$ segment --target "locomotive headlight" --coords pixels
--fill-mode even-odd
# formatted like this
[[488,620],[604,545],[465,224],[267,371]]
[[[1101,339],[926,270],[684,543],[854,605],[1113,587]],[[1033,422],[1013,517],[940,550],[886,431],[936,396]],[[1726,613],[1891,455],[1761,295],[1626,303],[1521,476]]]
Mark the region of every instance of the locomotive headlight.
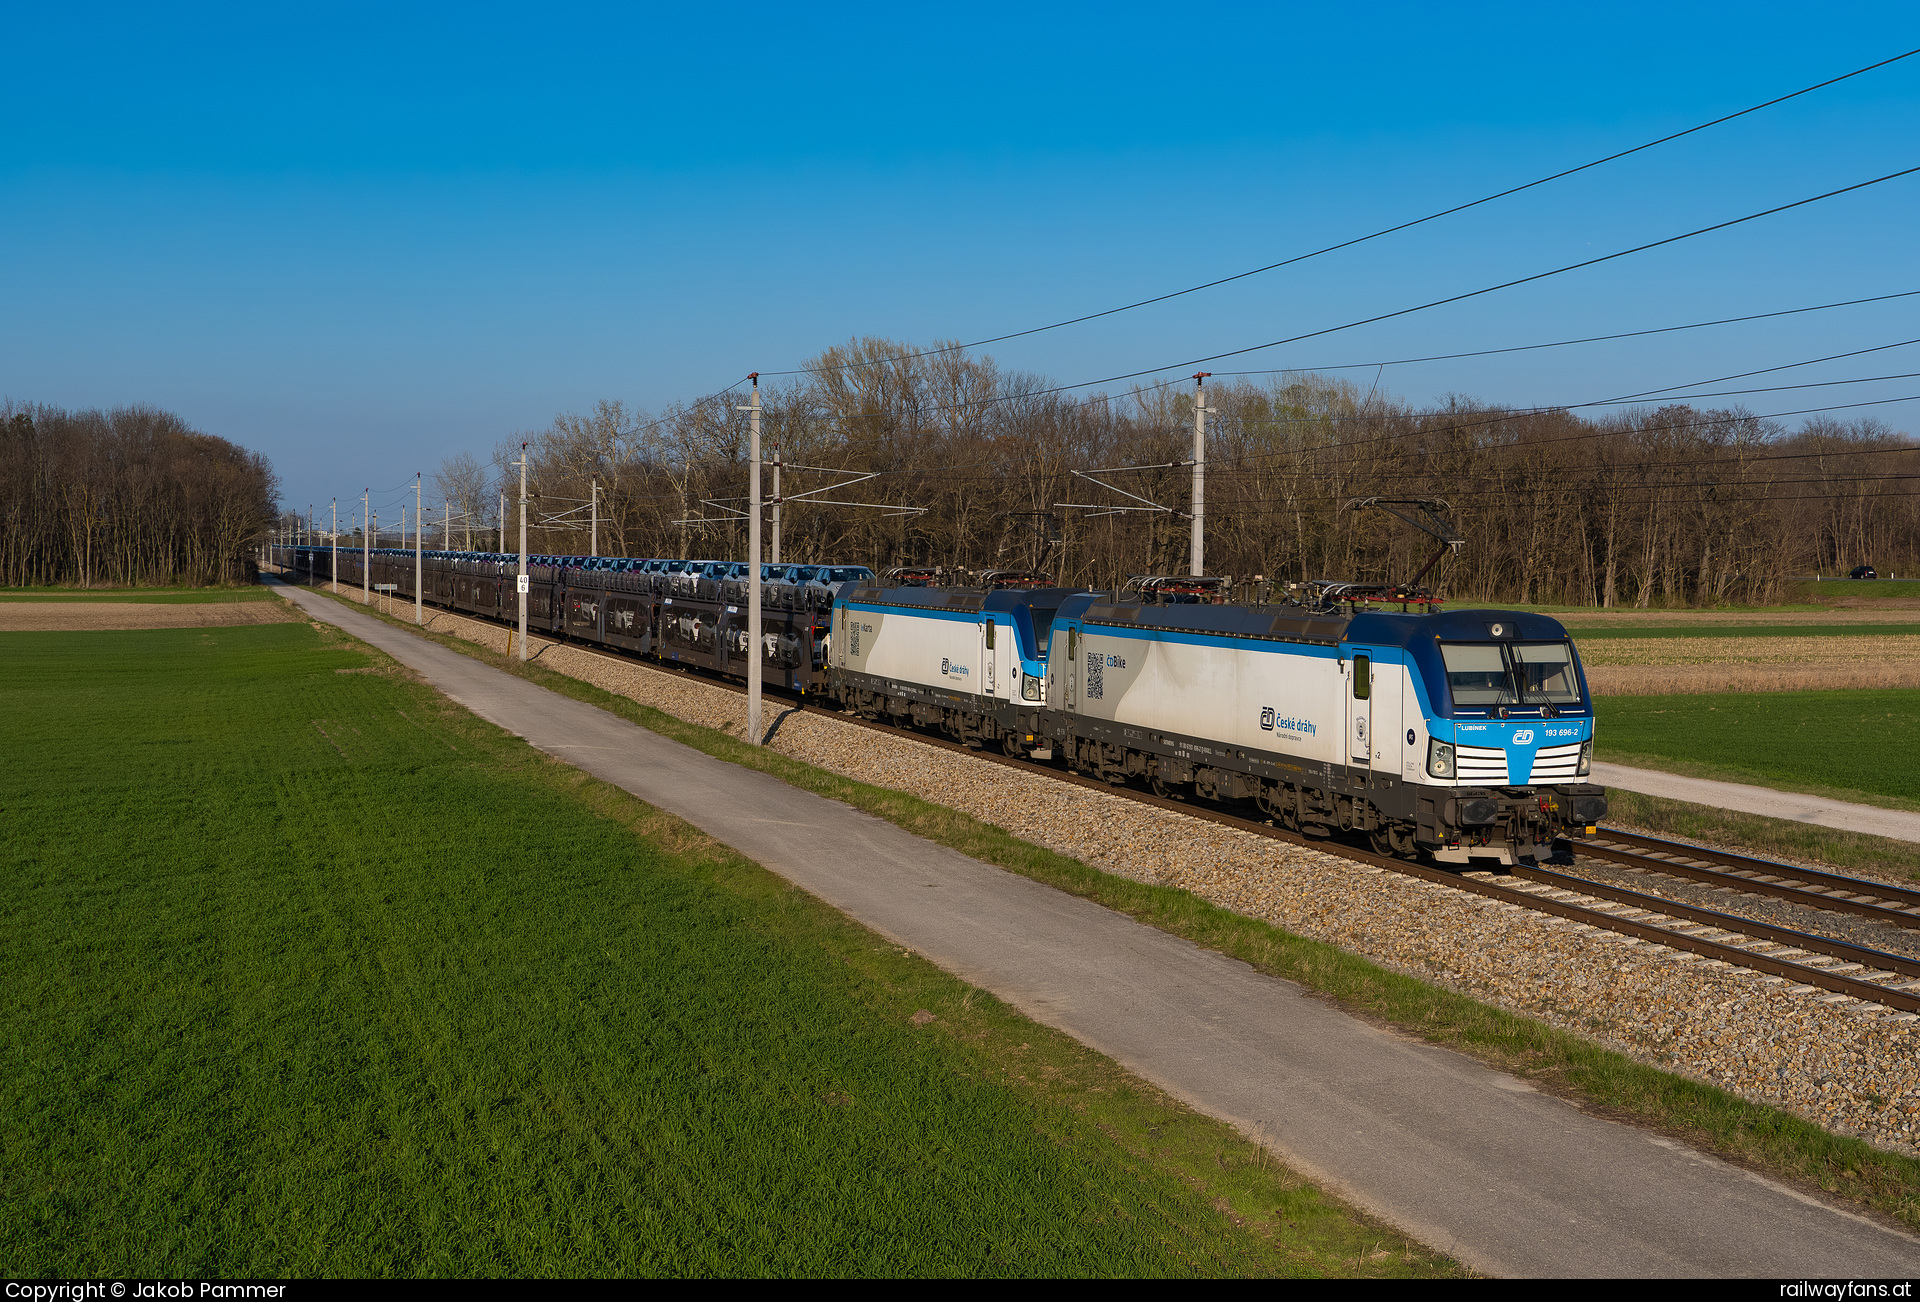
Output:
[[1582,744],[1579,754],[1576,769],[1576,776],[1586,776],[1590,774],[1592,759],[1592,741],[1588,740]]
[[1038,679],[1031,676],[1025,676],[1022,680],[1022,699],[1030,701],[1038,701],[1040,697],[1040,683]]
[[1453,745],[1431,738],[1427,766],[1429,775],[1439,778],[1449,779],[1453,777],[1455,770]]

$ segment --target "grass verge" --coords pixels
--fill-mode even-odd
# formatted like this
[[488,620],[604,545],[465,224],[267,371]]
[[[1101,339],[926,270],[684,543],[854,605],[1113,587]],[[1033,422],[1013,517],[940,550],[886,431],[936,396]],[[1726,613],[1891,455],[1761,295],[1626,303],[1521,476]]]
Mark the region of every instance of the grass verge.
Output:
[[1694,840],[1763,857],[1782,858],[1829,867],[1842,872],[1868,872],[1920,881],[1920,846],[1898,840],[1724,810],[1613,788],[1609,788],[1609,824],[1657,835]]
[[524,664],[459,638],[388,620],[395,626],[577,700],[592,704],[717,758],[768,773],[794,786],[854,805],[929,840],[1089,900],[1327,995],[1358,1015],[1386,1022],[1461,1051],[1609,1114],[1658,1129],[1740,1163],[1853,1200],[1920,1229],[1920,1162],[1823,1129],[1794,1115],[1647,1065],[1553,1027],[1395,972],[1335,947],[1226,910],[1183,890],[1130,881],[1014,837],[999,827],[897,790],[861,783],[639,704],[532,662]]
[[1475,609],[1497,609],[1546,614],[1570,623],[1586,616],[1602,618],[1655,618],[1665,616],[1684,618],[1697,614],[1752,614],[1759,620],[1771,613],[1803,613],[1820,611],[1828,607],[1802,600],[1767,606],[1728,604],[1697,606],[1651,605],[1645,608],[1632,606],[1572,606],[1561,604],[1519,604],[1481,599],[1451,598],[1444,601],[1444,608],[1450,612]]
[[1824,579],[1819,581],[1799,581],[1787,585],[1784,596],[1802,601],[1831,601],[1849,599],[1857,601],[1910,600],[1920,597],[1920,580],[1866,580]]
[[1901,810],[1920,810],[1911,776],[1920,772],[1920,688],[1603,697],[1595,700],[1597,759]]
[[1302,1183],[1229,1128],[1169,1100],[1104,1059],[881,939],[689,827],[487,725],[344,634],[302,623],[212,629],[6,634],[9,670],[0,686],[12,741],[0,778],[5,892],[1,909],[0,1256],[18,1276],[725,1275],[1451,1275],[1459,1269]]

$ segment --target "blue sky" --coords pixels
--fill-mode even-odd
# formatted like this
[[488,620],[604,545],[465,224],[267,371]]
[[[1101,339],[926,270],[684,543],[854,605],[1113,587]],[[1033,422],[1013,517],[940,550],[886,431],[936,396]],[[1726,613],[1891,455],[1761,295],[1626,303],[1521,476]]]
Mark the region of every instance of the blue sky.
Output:
[[[1912,5],[1502,6],[418,7],[42,6],[8,14],[0,166],[0,397],[78,407],[148,401],[271,456],[297,506],[391,483],[608,397],[656,410],[865,333],[914,341],[991,336],[1224,275],[1485,194],[1920,45]],[[1786,105],[1471,213],[1211,292],[989,349],[1005,365],[1071,382],[1159,365],[1382,312],[1594,256],[1920,163],[1920,56]],[[1599,268],[1250,358],[1244,367],[1312,367],[1642,328],[1920,288],[1920,175]],[[1456,392],[1506,403],[1577,402],[1920,336],[1920,299],[1642,341],[1388,369],[1381,385],[1417,402]],[[1808,380],[1920,371],[1916,347],[1808,369]],[[1920,392],[1911,379],[1839,390],[1856,400]],[[1920,428],[1920,402],[1872,409],[1900,428]],[[1817,401],[1756,395],[1758,412]]]

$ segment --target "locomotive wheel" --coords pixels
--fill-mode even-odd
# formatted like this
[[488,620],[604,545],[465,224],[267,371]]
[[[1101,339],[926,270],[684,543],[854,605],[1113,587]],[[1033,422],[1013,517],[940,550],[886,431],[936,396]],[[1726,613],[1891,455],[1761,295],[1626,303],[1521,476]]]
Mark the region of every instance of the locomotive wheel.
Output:
[[1375,829],[1368,834],[1369,843],[1374,852],[1384,857],[1395,857],[1396,849],[1390,829]]
[[1173,799],[1173,793],[1169,785],[1157,774],[1150,778],[1148,785],[1152,793],[1161,799]]
[[1001,739],[1001,746],[1003,751],[1007,756],[1018,759],[1023,759],[1027,757],[1025,744],[1013,733],[1004,733]]

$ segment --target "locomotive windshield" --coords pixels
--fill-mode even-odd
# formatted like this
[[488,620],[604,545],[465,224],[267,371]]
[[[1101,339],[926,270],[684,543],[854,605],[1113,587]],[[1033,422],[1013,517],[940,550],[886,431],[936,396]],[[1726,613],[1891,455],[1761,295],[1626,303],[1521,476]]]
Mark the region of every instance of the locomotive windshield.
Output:
[[1048,658],[1051,630],[1058,608],[1054,607],[1028,606],[1027,610],[1031,621],[1038,660],[1044,661]]
[[1570,648],[1565,642],[1530,644],[1441,644],[1450,692],[1456,705],[1475,706],[1578,704],[1581,700]]
[[1569,646],[1565,643],[1538,644],[1513,644],[1508,647],[1525,704],[1577,704],[1581,698]]
[[1500,644],[1443,644],[1441,650],[1453,699],[1456,705],[1483,705],[1492,706],[1515,703],[1511,678]]

